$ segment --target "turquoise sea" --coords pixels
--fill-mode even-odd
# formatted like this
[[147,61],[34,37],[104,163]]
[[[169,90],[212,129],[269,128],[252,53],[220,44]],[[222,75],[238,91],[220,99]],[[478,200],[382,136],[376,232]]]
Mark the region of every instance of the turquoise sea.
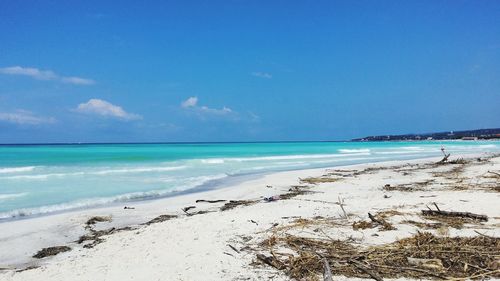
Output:
[[0,145],[0,220],[36,215],[75,209],[109,205],[114,203],[157,198],[200,189],[206,186],[247,175],[277,171],[335,166],[350,164],[380,161],[421,158],[441,155],[440,147],[444,147],[453,154],[461,153],[500,152],[500,141],[425,141],[421,142],[299,142],[269,143],[153,144],[27,145]]

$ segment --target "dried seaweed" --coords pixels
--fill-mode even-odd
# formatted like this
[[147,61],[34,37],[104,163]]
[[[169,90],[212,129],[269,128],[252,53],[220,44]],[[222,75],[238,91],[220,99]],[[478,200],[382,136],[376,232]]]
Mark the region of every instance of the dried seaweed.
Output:
[[444,227],[446,224],[438,222],[436,223],[418,222],[419,221],[409,220],[405,220],[400,223],[406,224],[410,224],[422,229],[438,229]]
[[257,201],[255,200],[230,200],[229,202],[224,204],[220,209],[222,211],[224,211],[232,209],[237,207],[238,206],[248,206],[257,203]]
[[97,245],[103,242],[104,241],[101,237],[113,234],[119,232],[124,231],[131,230],[133,229],[130,227],[117,228],[113,227],[108,229],[102,230],[97,230],[91,229],[89,234],[82,235],[76,242],[79,244],[81,244],[85,242],[91,241],[91,242],[84,245],[83,247],[86,248],[92,248]]
[[319,177],[312,177],[302,178],[301,177],[300,182],[311,184],[330,183],[335,182],[340,180],[340,178],[336,178],[327,176],[323,176]]
[[[358,221],[353,223],[352,226],[354,230],[373,228],[378,227],[376,226],[381,226],[380,230],[384,231],[395,230],[397,229],[391,224],[385,220],[385,217],[388,217],[390,213],[386,211],[385,216],[382,216],[378,215],[374,216],[370,213],[368,213],[368,218],[369,216],[370,221]],[[398,211],[393,211],[396,212]]]
[[428,180],[419,182],[415,182],[404,184],[393,185],[387,184],[383,187],[383,190],[388,191],[400,191],[405,192],[422,191],[426,189],[424,188],[433,182],[435,181],[431,179],[432,180]]
[[110,216],[94,216],[87,220],[87,222],[85,223],[88,227],[97,224],[95,223],[104,222],[110,222],[112,220]]
[[67,246],[56,246],[52,247],[44,248],[36,253],[33,257],[34,258],[40,259],[49,256],[53,256],[63,252],[66,252],[71,250],[71,248]]
[[149,225],[157,223],[159,223],[175,218],[179,217],[176,215],[161,215],[157,217],[156,217],[149,221],[145,223],[142,224],[145,225]]
[[[430,278],[434,279],[457,278],[477,278],[500,277],[499,262],[500,254],[500,238],[480,236],[474,237],[437,237],[430,233],[417,233],[416,235],[388,244],[363,248],[356,247],[346,241],[323,239],[307,238],[289,235],[279,237],[273,236],[273,243],[261,244],[263,250],[268,251],[273,254],[267,257],[267,264],[285,272],[291,278],[299,280],[319,280],[324,268],[324,258],[328,261],[333,275],[343,275],[347,277],[369,278],[375,276],[386,278]],[[280,254],[275,249],[287,249],[296,254]]]

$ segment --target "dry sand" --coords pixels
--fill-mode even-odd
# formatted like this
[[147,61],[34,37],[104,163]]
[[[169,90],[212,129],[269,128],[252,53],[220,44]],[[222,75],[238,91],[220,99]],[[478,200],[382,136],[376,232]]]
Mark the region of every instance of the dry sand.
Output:
[[[438,158],[407,161],[397,161],[341,167],[273,173],[263,177],[220,189],[147,202],[127,204],[136,209],[124,210],[122,206],[73,212],[10,222],[0,224],[0,269],[0,280],[290,280],[285,272],[256,262],[256,254],[263,251],[258,244],[278,232],[309,237],[326,237],[352,241],[361,246],[379,245],[414,235],[420,227],[403,222],[409,220],[428,222],[419,216],[421,210],[436,203],[441,210],[465,211],[487,215],[488,222],[467,224],[460,228],[450,227],[426,230],[441,236],[478,236],[477,231],[489,236],[500,237],[500,208],[499,177],[487,171],[500,172],[500,160],[498,156],[485,161],[477,161],[477,157],[484,157],[489,155],[469,155],[470,163],[427,166],[423,164],[437,162]],[[400,213],[385,219],[398,229],[381,232],[379,227],[354,230],[352,226],[354,221],[368,220],[368,212],[375,214],[394,209]],[[133,229],[102,236],[103,241],[91,248],[83,248],[88,241],[81,244],[70,242],[91,231],[122,227],[131,224]],[[35,259],[30,257],[40,248],[67,245],[72,250],[50,257]],[[196,203],[196,199],[217,200],[256,200],[255,204],[240,206],[224,211],[219,210],[227,202],[211,203]],[[325,217],[339,222],[335,227],[325,225],[292,227],[298,218],[320,221]],[[286,199],[282,196],[280,200],[267,203],[261,198],[276,195],[290,194],[289,189],[295,185],[307,186],[298,189],[311,192]],[[84,224],[92,216],[110,216],[111,222],[99,222],[90,228]],[[163,222],[146,225],[139,225],[162,214],[178,216]],[[298,180],[310,177],[320,178],[321,183],[308,183]],[[187,206],[195,206],[187,215],[180,209]],[[27,266],[35,268],[18,272]],[[352,279],[335,276],[336,280]],[[338,202],[343,202],[344,212]]]

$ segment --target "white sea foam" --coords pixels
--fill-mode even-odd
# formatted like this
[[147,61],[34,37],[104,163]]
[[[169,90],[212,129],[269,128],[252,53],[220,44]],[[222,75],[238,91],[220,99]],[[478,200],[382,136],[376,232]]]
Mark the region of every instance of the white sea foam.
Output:
[[0,168],[0,174],[16,173],[33,171],[36,167],[34,166],[27,166],[25,167],[14,167],[4,168]]
[[201,159],[201,162],[205,164],[221,164],[225,163],[224,159],[216,158],[212,158],[214,159]]
[[[413,154],[418,152],[419,153],[424,153],[420,151],[404,150],[406,151],[377,151],[373,153],[375,154],[379,154],[383,155],[385,154],[390,155],[407,154]],[[438,153],[438,151],[435,151],[435,153]]]
[[185,166],[173,166],[171,167],[151,167],[131,168],[115,169],[98,171],[96,172],[88,172],[88,174],[103,175],[117,173],[135,173],[154,172],[158,172],[171,171],[184,169],[187,167]]
[[84,175],[86,173],[82,172],[76,172],[72,173],[53,173],[47,174],[27,175],[22,175],[10,176],[0,177],[0,179],[17,180],[17,179],[36,180],[45,180],[52,177],[58,177],[60,178],[70,176],[80,175]]
[[226,162],[232,162],[230,161],[239,162],[263,161],[269,161],[290,160],[301,159],[305,160],[310,159],[320,159],[329,158],[344,157],[364,155],[370,155],[366,152],[355,152],[357,153],[343,154],[305,154],[289,155],[269,156],[247,157],[223,158],[215,158],[220,159]]
[[22,197],[28,194],[29,193],[24,192],[23,193],[19,193],[5,194],[0,194],[0,201],[2,201],[16,198],[21,197]]
[[72,176],[91,175],[105,175],[119,173],[135,173],[156,172],[160,172],[180,170],[186,168],[186,166],[175,166],[171,167],[148,167],[134,168],[114,169],[98,171],[85,171],[79,172],[57,173],[38,174],[24,175],[20,175],[6,176],[0,177],[0,179],[15,180],[21,179],[22,180],[46,180],[50,178],[60,178]]
[[370,151],[370,149],[338,149],[338,152],[341,153],[346,153],[344,154],[353,153],[369,153]]
[[404,147],[400,147],[399,149],[410,150],[424,150],[424,148],[423,147],[415,146],[408,146]]

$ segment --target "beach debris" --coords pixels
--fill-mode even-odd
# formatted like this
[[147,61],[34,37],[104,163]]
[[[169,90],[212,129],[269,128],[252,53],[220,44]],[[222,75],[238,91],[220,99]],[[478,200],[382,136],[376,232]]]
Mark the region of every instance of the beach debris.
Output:
[[91,241],[91,243],[86,244],[82,247],[87,248],[92,248],[98,244],[102,243],[104,240],[100,237],[110,235],[118,232],[131,230],[133,229],[132,227],[128,227],[118,228],[113,227],[108,229],[102,230],[97,230],[91,229],[89,234],[83,235],[76,241],[76,243],[81,244],[88,241]]
[[238,253],[239,255],[240,251],[230,244],[227,244],[229,247],[237,253]]
[[430,180],[426,180],[424,181],[401,184],[395,185],[385,184],[382,189],[386,191],[397,191],[408,192],[419,191],[426,190],[423,188],[434,182],[436,180],[430,179]]
[[262,199],[266,202],[272,202],[277,201],[281,199],[280,196],[281,195],[273,195],[275,196],[265,197]]
[[484,221],[488,221],[488,217],[485,215],[476,214],[468,212],[443,211],[439,209],[439,208],[435,202],[434,204],[437,210],[433,210],[429,208],[428,210],[423,210],[421,211],[424,216],[436,216],[451,217],[468,218],[473,220]]
[[352,225],[353,230],[366,229],[373,228],[375,227],[373,223],[368,221],[354,221]]
[[179,217],[176,215],[165,215],[165,214],[156,217],[149,221],[145,223],[142,224],[145,225],[149,225],[157,223],[159,223],[175,218]]
[[363,272],[367,274],[372,278],[377,281],[383,281],[382,277],[380,277],[380,275],[368,267],[370,265],[366,266],[360,262],[354,259],[347,261],[352,264],[358,269]]
[[460,157],[460,158],[454,160],[448,161],[448,164],[467,164],[467,162],[464,158]]
[[248,206],[257,203],[257,200],[230,200],[229,202],[224,204],[220,209],[222,211],[224,211],[232,209],[237,207],[238,206]]
[[445,151],[445,148],[443,147],[441,147],[441,150],[444,156],[441,160],[436,163],[439,164],[443,164],[447,162],[449,157],[450,157],[451,154],[449,152],[448,155]]
[[444,267],[442,261],[439,259],[431,259],[417,258],[407,257],[408,264],[415,266],[433,270],[442,271],[444,271]]
[[384,219],[384,216],[380,215],[375,216],[370,213],[368,213],[368,218],[369,216],[370,221],[358,221],[353,223],[352,226],[353,230],[364,229],[373,228],[377,226],[381,226],[380,230],[384,231],[395,230],[397,229],[391,224]]
[[71,248],[67,246],[56,246],[52,247],[44,248],[36,253],[33,257],[34,258],[40,259],[49,256],[53,256],[63,252],[66,252],[71,250]]
[[279,195],[281,200],[287,200],[298,196],[301,195],[312,193],[315,193],[312,191],[307,189],[311,187],[306,186],[302,186],[298,185],[300,186],[293,186],[288,189],[288,192],[283,194]]
[[125,206],[124,209],[130,209],[128,210],[132,209],[135,209],[135,207],[131,207]]
[[321,176],[319,177],[315,177],[299,178],[300,182],[304,182],[310,184],[314,184],[314,185],[322,183],[330,183],[335,182],[340,180],[340,178],[336,178],[325,176]]
[[487,173],[489,173],[497,177],[500,177],[500,173],[495,172],[493,171],[489,171],[488,169]]
[[183,208],[182,207],[182,211],[187,214],[189,210],[196,208],[196,206],[188,206]]
[[345,210],[344,207],[345,206],[344,199],[339,196],[338,197],[338,201],[337,203],[340,207],[343,212],[344,217],[343,218],[347,219],[349,218],[348,215]]
[[480,232],[476,230],[473,231],[480,235],[491,239],[496,239],[496,237],[490,236]]
[[[34,269],[41,267],[37,265],[31,265],[29,266],[28,266],[24,268],[16,270],[15,272],[18,273]],[[0,270],[2,270],[1,267]]]
[[196,200],[196,203],[216,203],[225,202],[228,200],[207,200],[199,199],[201,200]]
[[112,220],[113,219],[109,216],[94,216],[87,220],[85,224],[86,224],[87,227],[89,227],[96,224],[96,223],[103,222],[111,222]]
[[436,222],[438,223],[432,223],[422,222],[411,220],[405,220],[400,223],[406,224],[410,224],[422,229],[438,229],[444,226],[444,224],[442,223]]
[[324,271],[323,276],[323,280],[326,281],[333,281],[333,279],[330,266],[326,258],[323,258]]
[[394,230],[397,229],[388,222],[381,216],[378,217],[380,218],[377,218],[370,213],[368,213],[368,216],[371,221],[381,226],[382,226],[382,230]]
[[500,278],[499,260],[500,246],[500,238],[494,238],[481,236],[471,237],[439,237],[427,232],[420,232],[412,236],[391,243],[366,247],[355,246],[348,241],[336,240],[329,238],[319,238],[303,237],[282,233],[273,232],[272,242],[259,243],[261,251],[257,254],[257,258],[260,262],[282,271],[291,278],[297,280],[318,280],[321,275],[325,276],[325,262],[334,266],[330,268],[332,275],[342,275],[347,277],[370,278],[377,280],[384,278],[440,279],[460,278],[467,279]]
[[186,213],[187,216],[192,216],[204,214],[212,212],[216,212],[215,211],[201,210],[199,211]]
[[279,270],[284,269],[285,267],[278,259],[273,256],[266,256],[262,254],[257,254],[256,256],[258,260],[262,262]]

